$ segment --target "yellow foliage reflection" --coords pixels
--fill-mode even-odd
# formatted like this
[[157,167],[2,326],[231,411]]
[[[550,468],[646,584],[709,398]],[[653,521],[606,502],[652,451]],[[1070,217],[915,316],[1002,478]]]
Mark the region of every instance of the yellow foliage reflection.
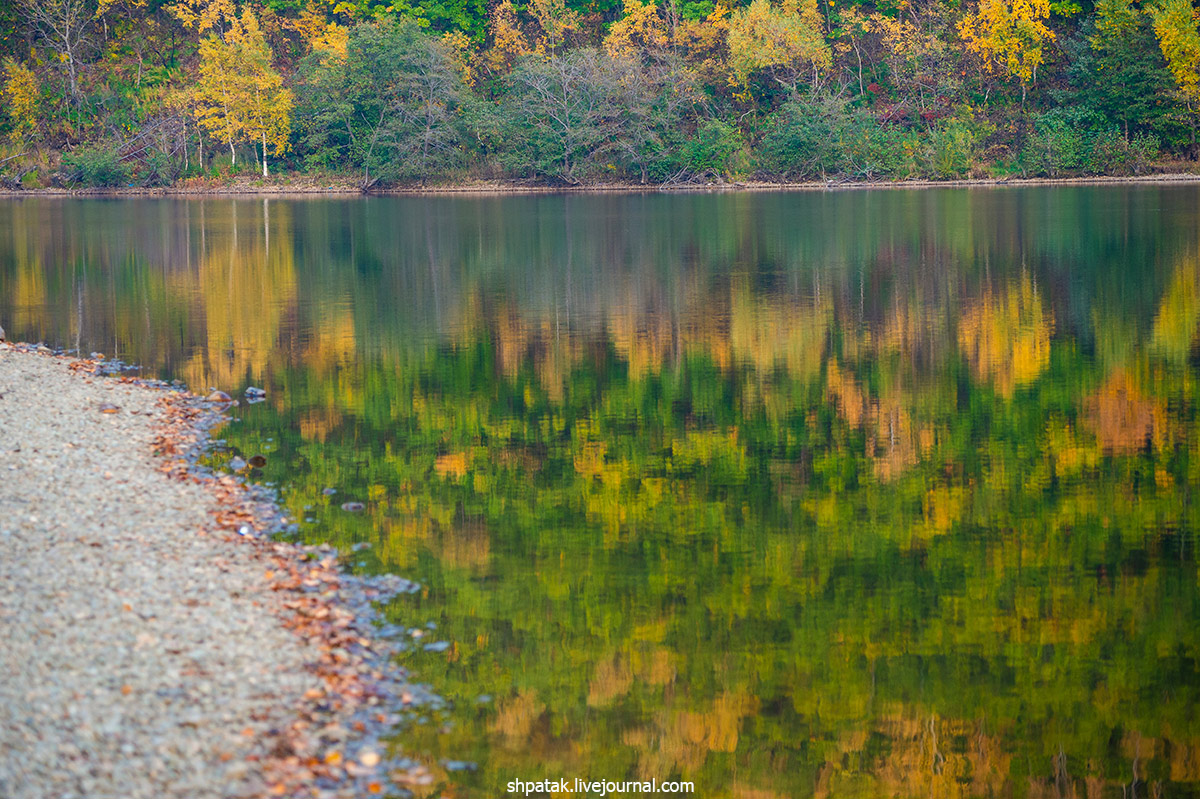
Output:
[[1162,300],[1153,325],[1152,340],[1155,350],[1178,362],[1186,360],[1195,341],[1200,323],[1200,264],[1194,256],[1189,256],[1180,263]]
[[199,265],[192,289],[203,303],[205,322],[205,345],[182,369],[183,378],[193,387],[236,386],[250,379],[261,379],[273,353],[277,352],[282,322],[294,308],[297,283],[291,222],[292,206],[276,202],[274,209],[266,199],[260,202],[224,204],[204,217],[205,233],[200,243]]
[[1044,370],[1049,362],[1050,340],[1054,330],[1053,314],[1043,307],[1041,296],[1027,274],[997,294],[989,288],[979,300],[968,304],[959,323],[958,332],[959,345],[977,380],[990,380],[1001,395],[1011,397],[1016,387],[1034,381]]

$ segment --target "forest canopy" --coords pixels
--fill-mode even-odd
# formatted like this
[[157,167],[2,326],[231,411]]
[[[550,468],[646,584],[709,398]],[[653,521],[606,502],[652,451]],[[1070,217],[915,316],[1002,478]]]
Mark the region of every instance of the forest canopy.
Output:
[[750,0],[528,0],[16,0],[0,9],[0,175],[5,187],[150,186],[284,170],[371,187],[476,180],[534,181],[562,185],[614,182],[667,184],[735,180],[884,179],[1135,174],[1195,156],[1200,98],[1200,27],[1191,0]]

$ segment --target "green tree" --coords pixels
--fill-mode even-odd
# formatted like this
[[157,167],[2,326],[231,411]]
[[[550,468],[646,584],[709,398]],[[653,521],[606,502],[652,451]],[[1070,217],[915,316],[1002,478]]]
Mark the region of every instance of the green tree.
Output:
[[398,22],[384,21],[352,27],[347,41],[345,58],[329,58],[317,53],[307,59],[301,69],[300,102],[304,144],[312,163],[349,166],[361,172],[364,189],[382,180],[433,176],[462,163],[465,143],[461,112],[469,99],[461,65],[446,42],[429,36],[412,20]]
[[1192,142],[1196,143],[1196,115],[1200,108],[1200,33],[1197,29],[1196,13],[1190,0],[1164,0],[1148,9],[1161,50],[1180,96],[1188,111],[1188,118],[1192,131]]
[[1172,81],[1155,40],[1150,20],[1134,6],[1132,0],[1098,0],[1094,16],[1084,23],[1083,37],[1071,45],[1076,54],[1067,73],[1073,89],[1061,97],[1065,103],[1077,97],[1084,103],[1120,125],[1127,139],[1131,129],[1158,129],[1166,109]]
[[535,173],[573,184],[578,183],[595,173],[602,157],[611,150],[618,121],[610,100],[611,62],[595,49],[583,48],[546,59],[531,57],[524,58],[509,77],[505,108],[510,145],[501,156],[516,170],[526,163]]

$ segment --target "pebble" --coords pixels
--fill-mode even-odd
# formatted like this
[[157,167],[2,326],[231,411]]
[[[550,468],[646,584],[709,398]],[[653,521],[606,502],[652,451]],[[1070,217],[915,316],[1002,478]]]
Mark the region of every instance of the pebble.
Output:
[[[248,556],[246,545],[196,533],[211,526],[215,500],[200,484],[168,478],[153,455],[156,427],[164,418],[158,390],[107,379],[86,380],[68,369],[69,361],[0,344],[0,453],[22,452],[0,480],[0,586],[0,750],[0,798],[21,799],[52,797],[119,797],[123,799],[219,799],[270,794],[256,764],[268,754],[269,737],[240,734],[249,725],[260,733],[289,724],[305,693],[321,684],[306,668],[309,656],[301,640],[282,627],[273,609],[278,599],[262,582],[262,565]],[[215,391],[208,399],[225,403],[229,396]],[[96,413],[104,404],[121,412]]]

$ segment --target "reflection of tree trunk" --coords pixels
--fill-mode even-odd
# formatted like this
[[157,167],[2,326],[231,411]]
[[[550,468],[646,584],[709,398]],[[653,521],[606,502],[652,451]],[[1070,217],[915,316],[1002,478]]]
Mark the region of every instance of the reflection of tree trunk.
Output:
[[929,722],[929,727],[931,750],[931,761],[930,794],[931,799],[935,794],[935,784],[934,777],[941,774],[945,761],[945,757],[940,751],[936,727],[936,718],[931,715]]
[[[83,323],[83,316],[84,300],[83,301],[84,290],[83,279],[78,279],[76,282],[77,305],[76,310],[76,328],[75,349],[78,354],[81,350],[81,334]],[[77,271],[77,267],[73,265],[72,272]]]
[[1070,780],[1065,753],[1060,743],[1058,751],[1054,759],[1055,782],[1057,795],[1065,799],[1074,794],[1071,790]]
[[1139,775],[1140,752],[1141,736],[1140,732],[1136,734],[1134,748],[1134,755],[1132,763],[1132,777],[1130,785],[1130,799],[1136,799],[1137,795],[1137,786],[1140,780]]
[[438,272],[436,264],[436,256],[433,244],[433,234],[429,207],[426,203],[424,218],[427,255],[433,294],[436,329],[441,330],[441,316]]

